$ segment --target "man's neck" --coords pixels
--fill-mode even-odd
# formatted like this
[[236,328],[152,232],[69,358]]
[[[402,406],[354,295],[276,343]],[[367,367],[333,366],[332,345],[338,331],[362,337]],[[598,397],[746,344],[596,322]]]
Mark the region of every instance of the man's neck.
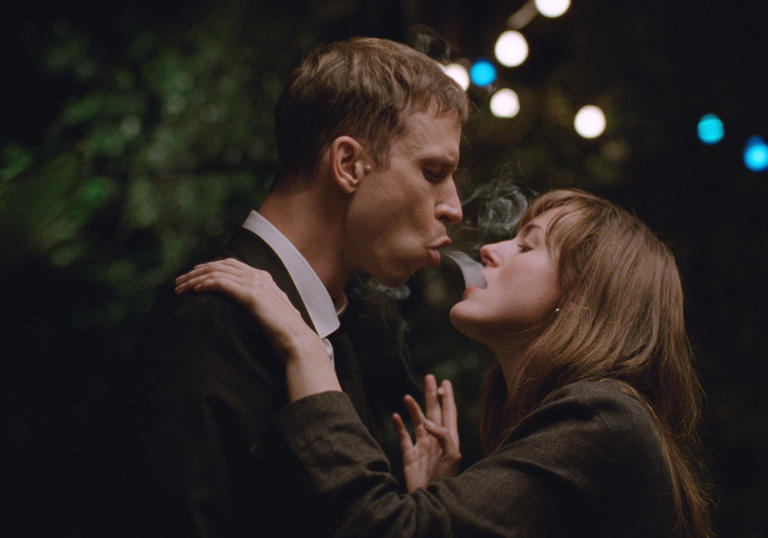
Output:
[[339,207],[339,202],[319,189],[311,187],[284,192],[274,191],[268,195],[259,209],[259,213],[272,223],[296,248],[308,262],[325,286],[335,304],[339,304],[343,299],[343,291],[350,274],[344,267],[343,258],[343,207]]

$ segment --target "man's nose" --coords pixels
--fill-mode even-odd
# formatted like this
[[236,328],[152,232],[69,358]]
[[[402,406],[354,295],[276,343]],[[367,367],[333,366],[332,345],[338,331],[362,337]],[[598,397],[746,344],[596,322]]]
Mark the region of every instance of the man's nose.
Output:
[[454,180],[450,177],[450,181],[446,181],[444,193],[436,207],[436,218],[446,225],[455,224],[461,222],[463,215],[461,203],[459,198]]

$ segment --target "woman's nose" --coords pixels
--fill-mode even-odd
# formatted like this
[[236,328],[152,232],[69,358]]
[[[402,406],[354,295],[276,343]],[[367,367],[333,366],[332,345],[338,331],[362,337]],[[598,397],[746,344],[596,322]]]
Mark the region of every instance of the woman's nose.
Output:
[[480,256],[483,263],[488,266],[495,266],[499,264],[500,258],[498,246],[498,242],[493,244],[487,244],[482,246],[479,251]]

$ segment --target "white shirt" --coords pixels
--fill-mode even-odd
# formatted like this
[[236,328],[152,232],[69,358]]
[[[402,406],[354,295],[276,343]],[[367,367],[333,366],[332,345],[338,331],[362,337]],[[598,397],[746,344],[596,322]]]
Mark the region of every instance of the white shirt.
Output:
[[243,224],[244,228],[257,235],[269,245],[285,266],[305,306],[317,334],[322,338],[330,358],[333,362],[333,347],[327,337],[340,327],[340,322],[336,308],[325,286],[307,261],[290,241],[273,225],[264,217],[256,211],[252,210]]

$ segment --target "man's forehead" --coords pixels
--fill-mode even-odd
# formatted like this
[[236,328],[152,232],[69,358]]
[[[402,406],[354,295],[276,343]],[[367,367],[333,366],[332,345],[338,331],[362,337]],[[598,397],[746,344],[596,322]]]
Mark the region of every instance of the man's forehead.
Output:
[[[409,152],[421,155],[426,158],[457,164],[459,159],[461,124],[456,113],[448,113],[438,114],[427,112],[413,112],[405,118],[403,132],[392,142],[402,144]],[[452,133],[452,129],[445,130],[447,124],[456,130]]]

